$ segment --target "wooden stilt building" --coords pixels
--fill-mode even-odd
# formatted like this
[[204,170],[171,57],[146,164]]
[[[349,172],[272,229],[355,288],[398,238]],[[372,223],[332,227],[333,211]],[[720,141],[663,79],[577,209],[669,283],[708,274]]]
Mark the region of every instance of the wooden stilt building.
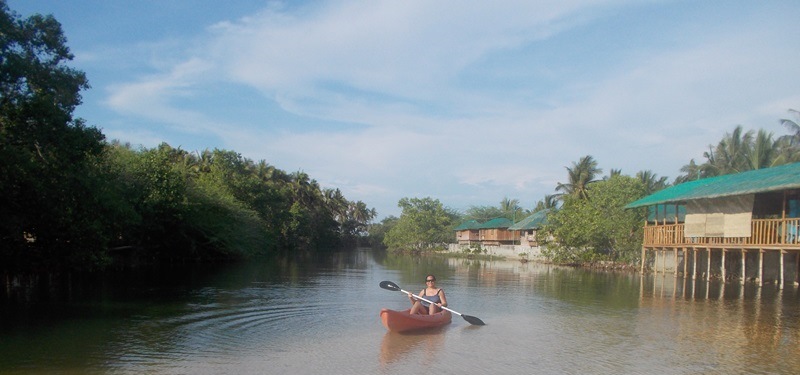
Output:
[[677,276],[709,279],[717,276],[724,280],[755,281],[761,285],[770,280],[783,289],[785,282],[800,283],[800,162],[781,166],[691,181],[668,188],[628,204],[627,208],[647,208],[648,214],[644,227],[641,269],[651,268],[655,272],[672,272]]

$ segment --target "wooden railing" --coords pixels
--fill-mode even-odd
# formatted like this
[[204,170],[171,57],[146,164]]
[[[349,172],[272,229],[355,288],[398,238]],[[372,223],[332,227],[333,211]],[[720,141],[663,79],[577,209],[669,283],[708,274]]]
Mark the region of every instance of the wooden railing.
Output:
[[714,245],[723,245],[755,247],[762,246],[776,246],[791,245],[800,246],[800,218],[790,219],[752,219],[751,237],[684,237],[684,224],[651,225],[644,227],[644,233],[643,246],[691,246]]

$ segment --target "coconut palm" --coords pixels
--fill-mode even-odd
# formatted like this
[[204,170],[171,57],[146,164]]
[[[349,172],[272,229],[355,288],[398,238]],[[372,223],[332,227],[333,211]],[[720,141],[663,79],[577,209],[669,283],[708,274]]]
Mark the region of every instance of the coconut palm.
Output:
[[558,202],[558,196],[554,194],[552,195],[545,195],[543,199],[537,202],[533,212],[538,212],[547,209],[553,209],[557,208]]
[[562,195],[572,195],[584,199],[588,199],[588,185],[596,181],[596,176],[602,173],[602,169],[597,168],[598,163],[594,160],[592,156],[588,155],[581,158],[577,163],[573,162],[572,168],[566,167],[568,174],[568,182],[564,184],[559,182],[555,190],[563,192]]
[[609,173],[610,174],[602,179],[607,180],[615,176],[621,176],[622,174],[622,170],[620,169],[616,169],[612,168],[609,172]]
[[750,170],[755,170],[775,166],[776,159],[778,152],[772,133],[766,131],[762,129],[758,131],[756,138],[748,148],[746,155],[747,166],[748,166]]
[[658,178],[656,174],[649,170],[645,170],[637,173],[636,178],[644,185],[646,190],[646,194],[648,195],[665,188],[668,186],[667,177]]
[[509,199],[508,197],[504,197],[500,203],[500,207],[503,212],[504,216],[516,222],[516,218],[521,216],[521,212],[522,208],[519,205],[519,199]]
[[355,221],[358,225],[362,227],[366,227],[377,215],[377,210],[368,208],[366,204],[360,200],[356,202],[351,202],[348,210],[350,218]]
[[749,169],[747,158],[750,146],[753,142],[753,131],[743,132],[742,126],[738,125],[732,133],[726,133],[714,150],[712,166],[715,170],[717,175],[722,175],[741,172]]
[[334,218],[340,225],[343,224],[348,217],[348,212],[350,204],[338,188],[334,189],[325,189],[323,192],[323,199],[328,209],[332,214]]
[[[790,140],[790,144],[793,146],[800,145],[800,124],[796,121],[788,119],[781,119],[780,122],[783,125],[789,130],[791,134],[787,136]],[[794,114],[800,120],[800,111],[789,109],[789,112]]]
[[691,159],[689,164],[683,166],[680,170],[684,174],[677,177],[674,182],[675,185],[685,182],[699,179],[703,177],[703,166],[696,163],[694,159]]

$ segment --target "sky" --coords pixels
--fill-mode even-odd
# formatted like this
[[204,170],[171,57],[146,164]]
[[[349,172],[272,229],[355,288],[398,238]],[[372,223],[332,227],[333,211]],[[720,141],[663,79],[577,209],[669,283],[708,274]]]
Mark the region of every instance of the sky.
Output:
[[800,1],[653,1],[597,0],[450,1],[384,0],[359,1],[153,0],[8,0],[9,7],[24,17],[34,13],[51,14],[60,21],[75,59],[69,65],[85,72],[91,84],[75,114],[103,131],[106,137],[149,148],[164,142],[191,152],[217,148],[239,152],[243,157],[268,163],[287,172],[303,171],[325,188],[339,188],[349,201],[361,200],[378,212],[378,219],[402,213],[396,204],[402,197],[433,198],[462,213],[472,206],[498,206],[503,198],[517,199],[528,210],[567,179],[566,167],[591,154],[605,174],[615,168],[630,176],[647,169],[672,181],[692,158],[702,164],[703,152],[740,124],[745,130],[765,129],[777,136],[788,134],[779,119],[797,119],[787,110],[800,108]]

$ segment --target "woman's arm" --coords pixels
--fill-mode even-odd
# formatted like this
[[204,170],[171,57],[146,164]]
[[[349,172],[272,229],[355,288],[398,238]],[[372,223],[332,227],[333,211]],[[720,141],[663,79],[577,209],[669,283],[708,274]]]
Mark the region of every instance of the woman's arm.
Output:
[[447,306],[447,303],[445,293],[443,289],[440,289],[439,294],[439,295],[441,302],[440,306]]
[[[416,297],[415,299],[409,292],[409,298],[412,305],[417,301]],[[420,292],[419,296],[422,297],[425,291],[424,289]]]

